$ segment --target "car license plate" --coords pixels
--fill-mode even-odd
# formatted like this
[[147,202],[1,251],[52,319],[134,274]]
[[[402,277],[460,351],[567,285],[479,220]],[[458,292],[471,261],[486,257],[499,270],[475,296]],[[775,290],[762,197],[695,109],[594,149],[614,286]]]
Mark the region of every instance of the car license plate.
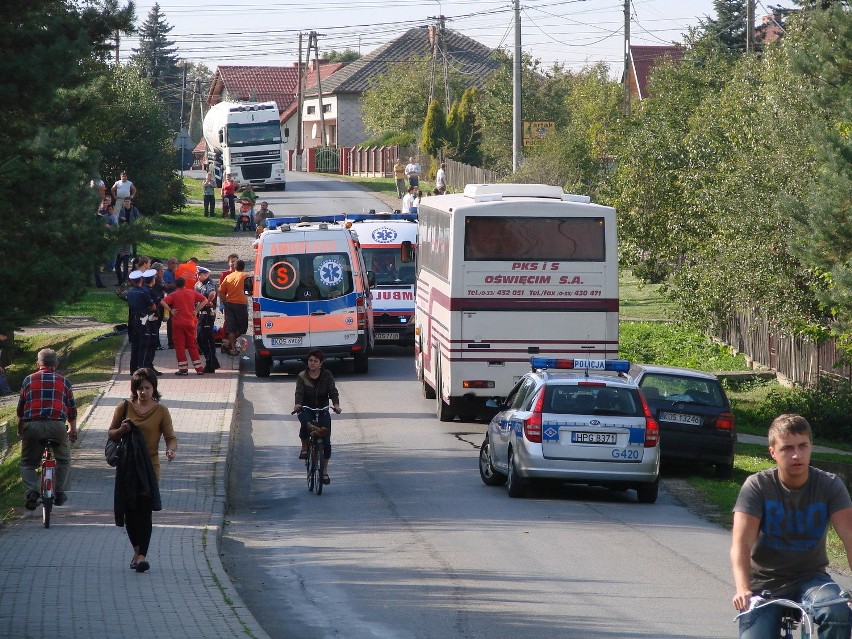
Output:
[[617,444],[617,437],[615,433],[580,432],[572,432],[571,439],[572,443],[608,444]]
[[299,336],[300,337],[276,338],[271,338],[271,344],[273,347],[278,346],[301,346],[303,337]]
[[689,425],[701,425],[702,421],[701,417],[697,415],[660,411],[659,418],[662,421],[670,422]]
[[380,340],[395,340],[399,339],[399,333],[377,332],[375,335],[375,339]]

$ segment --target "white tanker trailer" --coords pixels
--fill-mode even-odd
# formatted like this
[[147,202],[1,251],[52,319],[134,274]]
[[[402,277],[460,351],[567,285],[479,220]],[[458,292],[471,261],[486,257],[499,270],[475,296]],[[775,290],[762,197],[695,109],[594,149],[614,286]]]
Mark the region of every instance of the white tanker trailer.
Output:
[[223,177],[230,173],[235,181],[242,184],[249,183],[256,187],[285,188],[287,159],[279,117],[279,112],[276,102],[220,102],[210,108],[203,121],[203,132],[207,147],[207,170],[215,172],[219,187]]

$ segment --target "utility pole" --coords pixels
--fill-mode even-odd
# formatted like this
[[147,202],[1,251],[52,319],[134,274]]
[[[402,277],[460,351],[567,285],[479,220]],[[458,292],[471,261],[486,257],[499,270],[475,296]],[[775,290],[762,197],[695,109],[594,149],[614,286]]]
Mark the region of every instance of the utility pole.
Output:
[[320,57],[318,51],[318,46],[317,33],[314,31],[310,31],[310,42],[308,50],[308,58],[310,55],[310,49],[313,45],[315,57],[317,78],[317,85],[319,101],[318,107],[320,118],[321,142],[323,147],[327,146],[326,134],[324,116],[323,97],[321,84],[320,61]]
[[513,83],[513,172],[518,171],[522,158],[522,87],[521,76],[522,72],[521,45],[520,0],[514,0],[515,35],[514,40]]
[[746,28],[745,32],[746,42],[746,53],[750,53],[754,51],[754,40],[755,34],[754,30],[755,16],[755,0],[746,0]]
[[116,66],[119,66],[119,60],[120,38],[120,33],[118,29],[116,29],[115,34],[116,47],[115,48],[115,62]]
[[301,158],[303,144],[302,127],[303,129],[302,120],[303,97],[304,81],[304,66],[302,60],[302,41],[303,35],[301,30],[298,35],[298,74],[297,97],[297,102],[298,106],[297,111],[295,150],[296,157]]
[[624,84],[624,103],[623,108],[625,116],[630,114],[630,103],[631,99],[630,90],[630,28],[631,24],[630,13],[630,0],[625,0],[624,5],[624,68],[623,72]]
[[448,114],[450,109],[450,92],[448,72],[448,58],[446,42],[445,21],[445,17],[442,15],[439,16],[439,36],[438,34],[439,50],[443,59],[443,76],[445,88],[445,114]]

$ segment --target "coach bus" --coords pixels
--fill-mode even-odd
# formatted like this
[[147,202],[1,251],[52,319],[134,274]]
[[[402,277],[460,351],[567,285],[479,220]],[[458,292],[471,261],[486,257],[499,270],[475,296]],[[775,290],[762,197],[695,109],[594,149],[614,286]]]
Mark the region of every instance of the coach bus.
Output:
[[417,280],[415,320],[415,365],[425,398],[436,400],[436,412],[441,422],[489,415],[484,401],[493,396],[505,396],[529,368],[530,356],[605,359],[618,357],[618,265],[615,209],[591,203],[588,197],[563,193],[560,187],[530,184],[468,184],[463,193],[422,198],[418,211]]

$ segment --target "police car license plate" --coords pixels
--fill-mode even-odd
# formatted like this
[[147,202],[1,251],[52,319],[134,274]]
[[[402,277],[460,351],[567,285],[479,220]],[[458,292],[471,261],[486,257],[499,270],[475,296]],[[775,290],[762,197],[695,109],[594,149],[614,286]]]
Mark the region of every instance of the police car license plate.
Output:
[[273,347],[278,346],[302,346],[302,336],[299,337],[277,338],[271,338],[271,344]]
[[608,444],[617,444],[617,437],[615,433],[580,432],[572,432],[571,437],[572,443]]
[[682,424],[701,426],[702,421],[701,417],[697,415],[660,411],[659,415],[659,419],[663,421]]

